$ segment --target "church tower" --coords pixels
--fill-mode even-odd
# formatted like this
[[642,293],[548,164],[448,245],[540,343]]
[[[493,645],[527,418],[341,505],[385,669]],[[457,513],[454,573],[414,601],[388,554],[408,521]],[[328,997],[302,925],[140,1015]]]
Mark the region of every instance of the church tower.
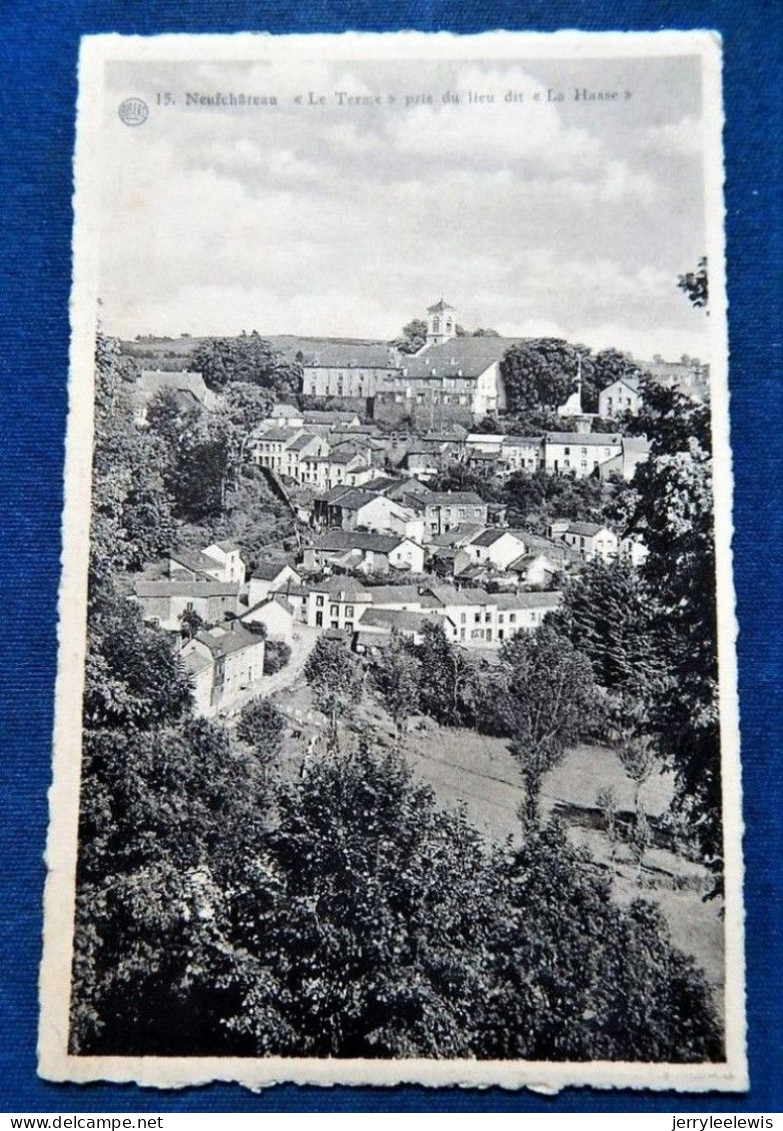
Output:
[[442,297],[439,301],[427,309],[427,337],[426,342],[427,346],[437,345],[456,337],[456,311],[454,307],[444,301]]

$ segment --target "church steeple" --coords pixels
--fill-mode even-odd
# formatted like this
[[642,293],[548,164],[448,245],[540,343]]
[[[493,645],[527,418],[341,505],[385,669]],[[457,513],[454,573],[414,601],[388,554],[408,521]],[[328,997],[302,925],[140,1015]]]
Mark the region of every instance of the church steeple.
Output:
[[441,297],[439,301],[427,309],[427,346],[437,345],[456,337],[456,310]]

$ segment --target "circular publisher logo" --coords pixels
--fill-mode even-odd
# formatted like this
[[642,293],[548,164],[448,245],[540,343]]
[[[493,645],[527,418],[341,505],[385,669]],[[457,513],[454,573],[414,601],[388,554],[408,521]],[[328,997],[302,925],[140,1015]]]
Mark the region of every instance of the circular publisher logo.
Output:
[[133,97],[124,100],[119,106],[118,113],[120,120],[125,124],[129,126],[138,126],[142,124],[147,120],[149,113],[148,105],[141,98]]

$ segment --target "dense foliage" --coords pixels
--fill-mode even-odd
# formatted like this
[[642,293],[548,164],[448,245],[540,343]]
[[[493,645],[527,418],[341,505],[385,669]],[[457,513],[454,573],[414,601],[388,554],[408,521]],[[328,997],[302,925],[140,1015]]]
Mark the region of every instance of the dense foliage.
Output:
[[442,812],[400,759],[358,750],[319,760],[302,780],[280,785],[274,802],[253,758],[234,754],[223,731],[203,722],[178,731],[163,727],[141,742],[116,735],[90,744],[83,810],[72,1050],[80,1054],[388,1056],[651,1059],[697,1061],[721,1056],[719,1031],[707,989],[694,963],[673,948],[660,915],[640,901],[623,910],[611,901],[608,882],[551,827],[530,837],[519,852],[489,851],[461,815]]

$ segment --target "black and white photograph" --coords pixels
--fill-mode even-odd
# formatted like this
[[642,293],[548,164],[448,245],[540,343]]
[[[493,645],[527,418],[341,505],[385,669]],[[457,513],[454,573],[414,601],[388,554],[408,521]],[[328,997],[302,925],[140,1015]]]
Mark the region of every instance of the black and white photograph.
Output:
[[708,32],[437,35],[87,37],[82,44],[77,125],[72,338],[59,660],[38,1070],[52,1080],[120,1080],[171,1087],[223,1078],[258,1087],[277,1082],[713,1089],[745,1089],[739,733],[736,698],[719,41]]

